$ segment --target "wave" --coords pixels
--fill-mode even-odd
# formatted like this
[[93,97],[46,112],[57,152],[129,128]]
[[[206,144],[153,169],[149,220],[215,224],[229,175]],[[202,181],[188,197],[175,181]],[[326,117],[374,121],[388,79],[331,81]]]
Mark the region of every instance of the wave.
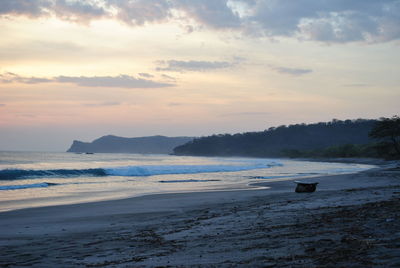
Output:
[[216,180],[218,179],[212,180],[214,179],[208,180],[201,180],[189,179],[187,180],[161,180],[158,182],[163,183],[180,183],[197,182],[209,182],[222,181],[220,180]]
[[34,170],[14,169],[10,169],[0,170],[0,180],[15,180],[29,178],[52,177],[67,177],[90,176],[106,176],[104,169],[98,168],[96,169],[65,169],[43,170]]
[[22,189],[39,188],[47,188],[47,187],[56,185],[58,184],[52,183],[35,183],[37,184],[33,184],[15,185],[6,185],[0,186],[0,191],[5,190],[18,190]]
[[279,166],[282,164],[275,162],[265,162],[261,163],[257,162],[252,164],[246,163],[248,165],[155,165],[133,166],[129,166],[109,168],[79,169],[64,169],[42,170],[7,169],[3,170],[0,170],[0,180],[10,180],[27,179],[49,177],[70,177],[93,176],[128,176],[132,177],[139,176],[165,175],[170,174],[188,174],[205,173],[228,172],[233,172],[257,169],[268,168],[275,166]]
[[303,177],[307,177],[311,176],[314,177],[318,175],[323,175],[326,173],[298,173],[294,174],[290,173],[285,174],[287,175],[280,175],[262,176],[253,176],[249,178],[256,179],[271,179],[288,178],[294,178]]
[[159,175],[182,174],[211,173],[222,172],[234,172],[273,167],[281,164],[274,162],[268,163],[256,163],[252,165],[179,165],[157,166],[132,166],[112,168],[105,169],[106,175],[117,176],[146,176]]

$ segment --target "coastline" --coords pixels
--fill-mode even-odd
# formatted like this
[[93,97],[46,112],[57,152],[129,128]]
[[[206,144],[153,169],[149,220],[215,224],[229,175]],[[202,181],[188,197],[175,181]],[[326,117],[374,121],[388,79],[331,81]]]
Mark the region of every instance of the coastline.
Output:
[[388,267],[400,263],[399,253],[400,170],[381,167],[358,173],[311,178],[320,183],[315,193],[295,194],[293,180],[261,183],[271,189],[221,191],[150,195],[119,200],[71,205],[25,209],[0,213],[0,247],[2,251],[0,266],[20,266],[24,265],[43,266],[113,266],[117,267],[136,266],[151,267],[160,265],[183,266],[205,266],[209,265],[226,266],[238,265],[291,267],[304,266],[312,267],[335,264],[367,266],[372,265],[384,265]]
[[293,159],[301,161],[308,161],[321,162],[342,163],[363,164],[381,166],[379,167],[391,166],[395,166],[400,163],[399,160],[387,160],[376,158],[293,158]]
[[[180,158],[176,159],[157,155],[143,157],[136,155],[99,155],[87,157],[78,156],[70,159],[67,155],[50,153],[43,156],[55,159],[54,163],[49,163],[48,168],[36,170],[34,165],[24,165],[9,174],[7,167],[1,171],[0,190],[2,194],[0,198],[0,212],[29,208],[114,200],[153,194],[185,192],[255,189],[253,183],[267,181],[320,176],[330,174],[340,174],[359,171],[372,168],[372,165],[348,164],[322,162],[300,161],[285,159],[234,158]],[[37,159],[38,155],[26,155],[20,159],[22,161]],[[90,162],[97,161],[95,165],[87,164],[82,167],[79,163],[89,161]],[[71,161],[65,170],[64,156]],[[54,178],[47,178],[48,173],[54,174]],[[25,189],[22,191],[8,191],[15,189]],[[159,164],[160,158],[166,161]],[[177,162],[183,165],[170,165]],[[241,173],[234,173],[239,170],[235,167],[240,169]],[[210,165],[204,165],[204,161]]]

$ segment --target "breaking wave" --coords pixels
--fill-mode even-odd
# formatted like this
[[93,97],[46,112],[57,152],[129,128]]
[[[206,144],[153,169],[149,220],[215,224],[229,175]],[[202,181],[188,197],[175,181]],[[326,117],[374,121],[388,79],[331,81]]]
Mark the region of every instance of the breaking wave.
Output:
[[50,183],[35,183],[37,184],[32,184],[14,185],[6,185],[0,186],[0,191],[5,190],[17,190],[22,189],[39,188],[47,188],[47,187],[56,185],[58,184]]
[[245,165],[155,165],[133,166],[129,166],[109,168],[79,169],[65,169],[43,170],[6,169],[4,170],[0,170],[0,180],[19,180],[17,179],[52,177],[72,177],[93,176],[97,177],[102,176],[132,176],[130,177],[141,176],[166,175],[171,174],[188,174],[205,173],[228,172],[234,172],[273,167],[276,166],[281,166],[281,163],[264,161],[263,162],[247,163],[246,161]]
[[222,181],[220,180],[215,179],[207,180],[198,180],[192,179],[188,179],[186,180],[161,180],[158,182],[163,183],[182,183],[199,182],[209,182]]
[[90,176],[106,176],[105,170],[100,168],[96,169],[65,169],[43,170],[36,170],[14,169],[10,169],[0,170],[0,180],[15,180],[29,178],[53,177],[67,177]]
[[179,165],[157,166],[133,166],[121,167],[105,169],[106,175],[119,176],[147,176],[158,175],[181,174],[210,173],[223,172],[234,172],[250,170],[256,169],[267,168],[280,165],[279,163],[271,162],[269,163],[258,163],[250,165]]

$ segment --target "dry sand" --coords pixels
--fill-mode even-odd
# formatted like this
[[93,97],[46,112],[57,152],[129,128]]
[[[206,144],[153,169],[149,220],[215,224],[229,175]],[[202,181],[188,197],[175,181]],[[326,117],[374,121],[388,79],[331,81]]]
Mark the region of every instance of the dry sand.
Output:
[[39,267],[220,267],[242,266],[247,267],[400,267],[400,168],[381,168],[354,174],[315,178],[319,183],[316,193],[294,193],[295,184],[291,181],[263,183],[272,188],[261,190],[154,195],[123,200],[29,209],[0,213],[0,267],[34,266]]

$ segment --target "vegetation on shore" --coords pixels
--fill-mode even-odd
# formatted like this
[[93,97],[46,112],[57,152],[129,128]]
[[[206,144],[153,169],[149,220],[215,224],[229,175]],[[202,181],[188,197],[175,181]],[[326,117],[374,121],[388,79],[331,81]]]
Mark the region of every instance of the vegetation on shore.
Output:
[[293,149],[283,150],[282,153],[283,156],[291,158],[383,158],[382,154],[376,149],[378,144],[374,143],[368,144],[347,144],[335,146],[332,146],[320,149],[308,150],[297,150]]
[[391,118],[382,118],[375,124],[373,128],[369,134],[371,137],[380,141],[376,146],[376,150],[385,157],[391,159],[400,159],[400,116],[394,116]]
[[400,159],[400,118],[396,116],[389,118],[382,118],[379,120],[370,120],[362,119],[341,121],[335,119],[329,122],[324,122],[313,124],[300,124],[270,128],[261,132],[250,132],[231,135],[229,134],[214,135],[206,137],[197,138],[183,145],[179,146],[174,149],[174,153],[178,155],[219,156],[239,156],[262,157],[321,158],[330,157],[356,157]]

